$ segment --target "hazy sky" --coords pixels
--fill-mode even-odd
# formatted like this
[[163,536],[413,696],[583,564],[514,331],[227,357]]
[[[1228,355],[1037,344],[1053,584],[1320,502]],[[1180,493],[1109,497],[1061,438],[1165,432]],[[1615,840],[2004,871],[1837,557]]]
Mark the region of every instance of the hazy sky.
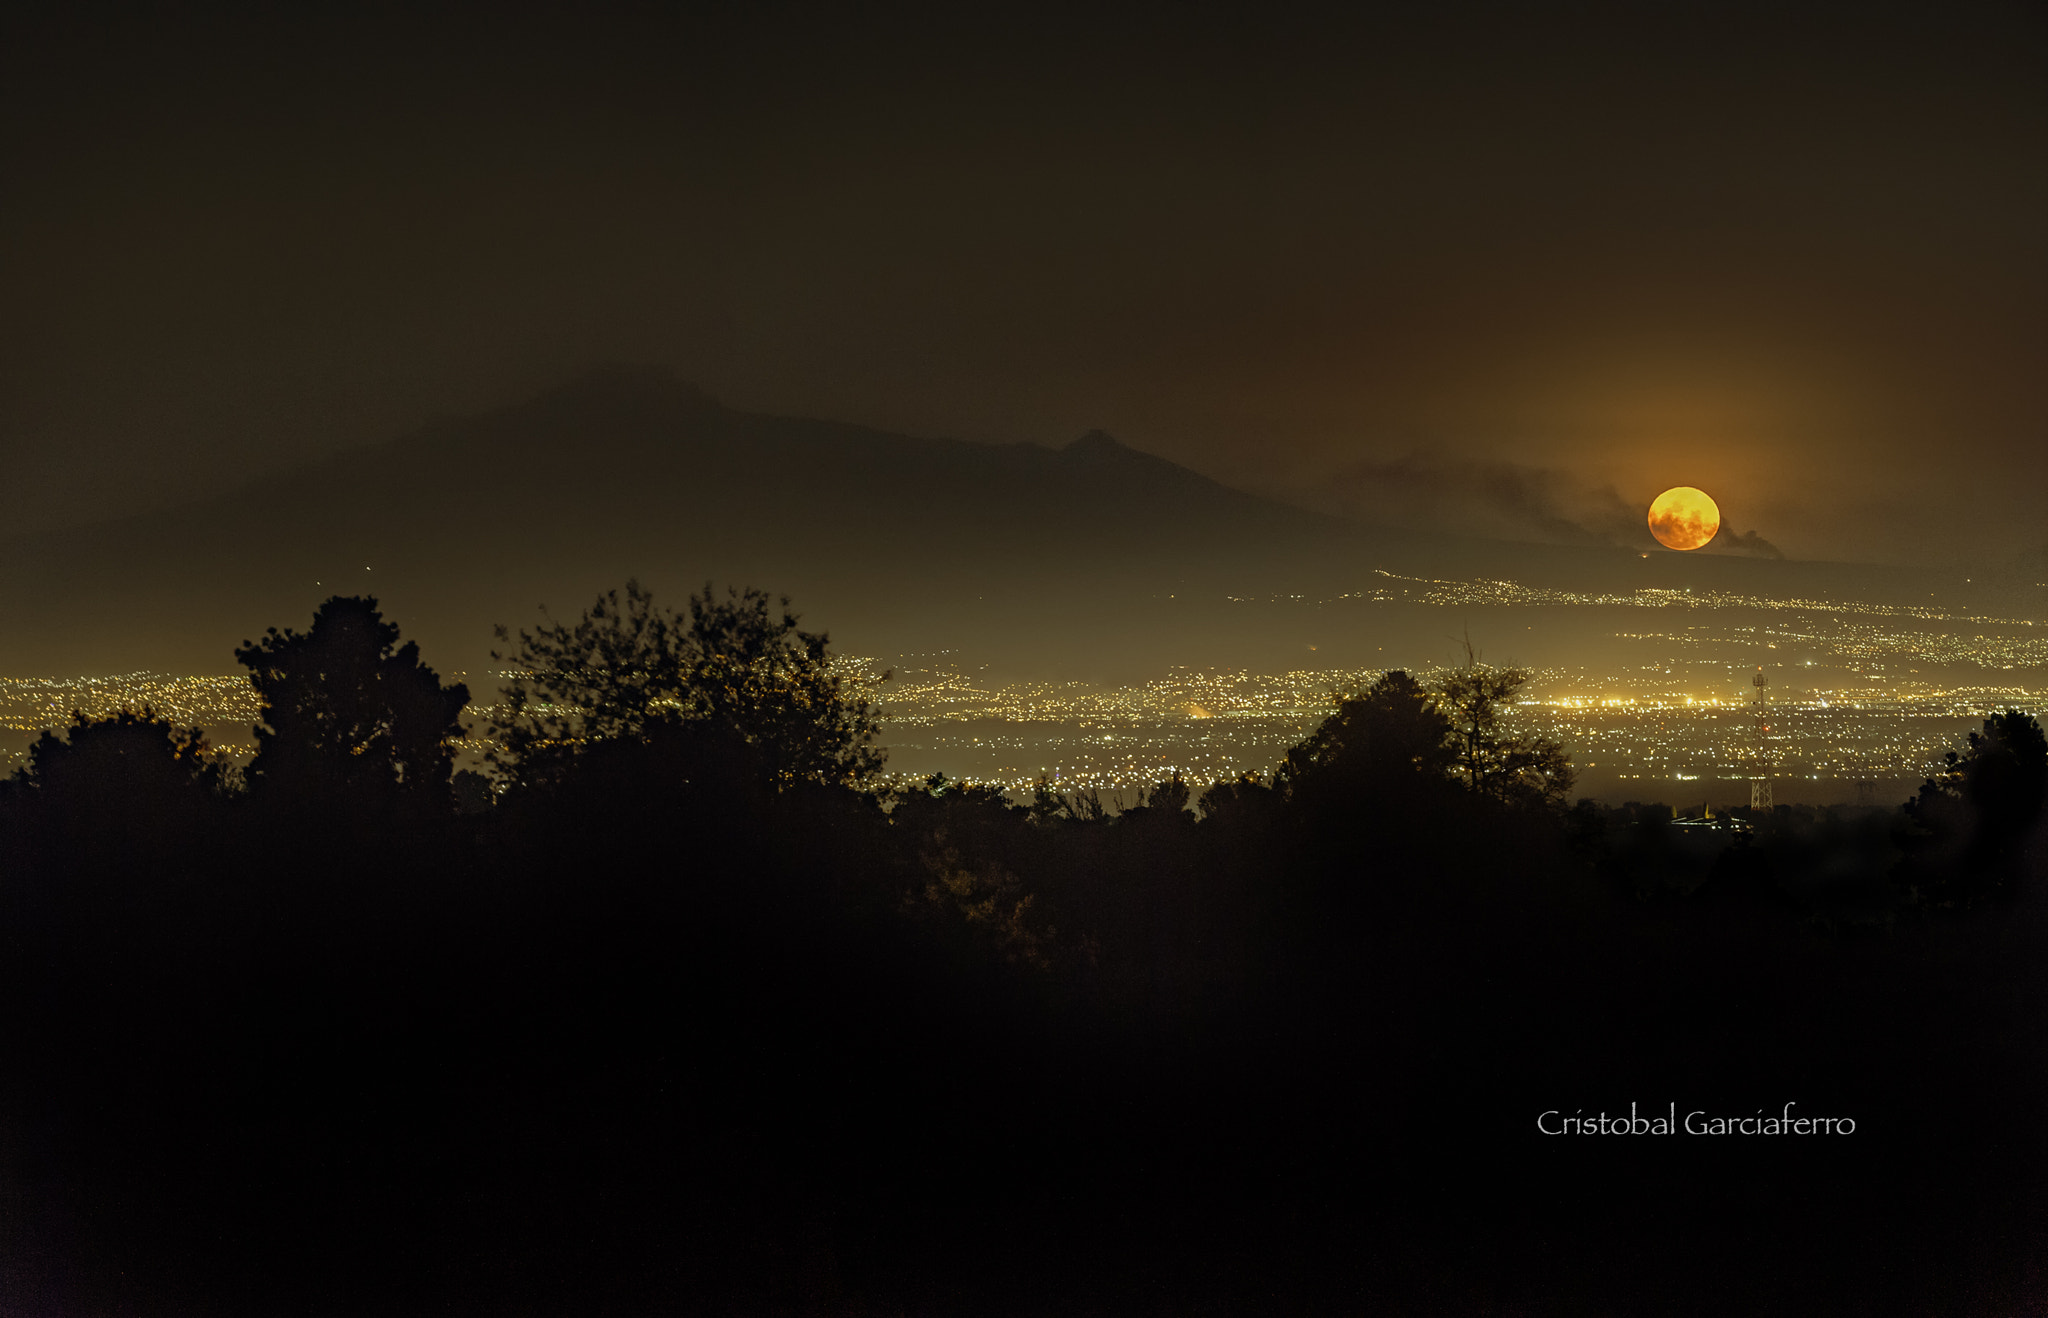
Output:
[[1547,516],[1593,526],[1680,482],[1716,493],[1730,522],[1808,558],[2010,555],[2048,535],[2048,43],[2039,6],[1430,5],[1425,19],[1331,18],[1266,6],[1012,8],[752,5],[552,14],[361,7],[327,20],[212,9],[94,23],[54,4],[0,27],[0,461],[12,527],[52,525],[169,497],[524,396],[605,360],[664,363],[732,405],[964,438],[1059,443],[1095,426],[1235,484],[1337,506],[1533,535]]

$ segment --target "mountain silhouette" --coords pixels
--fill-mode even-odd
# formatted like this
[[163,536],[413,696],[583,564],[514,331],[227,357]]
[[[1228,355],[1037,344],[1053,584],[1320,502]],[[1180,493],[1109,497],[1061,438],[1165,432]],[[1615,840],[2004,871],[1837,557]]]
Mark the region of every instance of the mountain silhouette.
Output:
[[1373,568],[1438,576],[1495,575],[1586,589],[1671,584],[1828,587],[1805,565],[1507,543],[1363,526],[1239,491],[1093,430],[1060,448],[912,437],[839,422],[740,413],[660,370],[612,367],[514,405],[265,477],[229,494],[124,519],[0,541],[0,672],[22,675],[128,671],[229,671],[231,648],[272,625],[299,626],[332,593],[371,593],[443,669],[485,668],[494,624],[528,625],[543,606],[571,618],[601,591],[635,575],[673,605],[708,581],[758,584],[793,596],[808,625],[827,627],[844,650],[885,655],[953,647],[999,654],[1023,667],[1091,676],[1155,669],[1160,662],[1280,662],[1296,652],[1265,648],[1225,597],[1324,596],[1373,586]]

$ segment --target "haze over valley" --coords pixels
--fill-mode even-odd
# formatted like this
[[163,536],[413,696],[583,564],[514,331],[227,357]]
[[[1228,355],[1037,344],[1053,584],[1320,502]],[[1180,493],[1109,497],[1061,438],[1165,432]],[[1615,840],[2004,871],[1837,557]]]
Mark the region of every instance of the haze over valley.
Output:
[[1037,779],[1134,793],[1171,771],[1207,781],[1267,769],[1336,703],[1392,667],[1428,674],[1457,664],[1468,637],[1482,659],[1532,670],[1523,716],[1568,747],[1592,796],[1732,796],[1748,782],[1746,704],[1758,665],[1787,711],[1774,758],[1818,800],[1904,790],[1986,711],[2048,691],[2042,598],[2026,560],[1957,572],[1664,550],[1642,529],[1607,543],[1523,543],[1360,523],[1244,493],[1094,432],[1059,447],[914,438],[836,423],[736,413],[661,371],[612,369],[492,413],[337,457],[208,499],[85,528],[15,537],[0,562],[0,599],[17,622],[0,650],[0,710],[16,761],[37,729],[138,701],[206,727],[218,747],[245,749],[254,707],[223,657],[270,626],[295,627],[330,593],[373,593],[436,665],[467,680],[479,719],[495,697],[492,627],[574,616],[602,591],[635,577],[675,604],[708,581],[788,592],[801,615],[878,684],[895,774],[907,780],[942,772],[1022,789]]

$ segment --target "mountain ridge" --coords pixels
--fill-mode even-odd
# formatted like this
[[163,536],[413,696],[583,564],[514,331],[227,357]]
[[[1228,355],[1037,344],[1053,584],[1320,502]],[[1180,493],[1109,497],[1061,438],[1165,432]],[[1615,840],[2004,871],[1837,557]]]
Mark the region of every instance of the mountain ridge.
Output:
[[[107,522],[0,541],[0,673],[226,669],[233,646],[274,626],[301,626],[326,595],[368,593],[447,667],[481,667],[494,625],[524,626],[542,605],[570,617],[603,590],[637,576],[673,603],[708,580],[756,585],[794,596],[809,620],[868,653],[971,644],[1038,659],[1046,669],[1110,661],[1123,652],[1194,654],[1230,620],[1193,621],[1179,600],[1355,590],[1374,567],[1424,576],[1506,576],[1575,588],[1626,582],[1757,589],[1757,583],[1874,576],[1862,569],[1486,540],[1357,524],[1241,491],[1093,430],[1059,448],[911,436],[839,421],[738,412],[662,370],[619,366],[581,377],[528,399],[276,472],[220,495]],[[1162,600],[1177,601],[1173,617],[1153,616]]]

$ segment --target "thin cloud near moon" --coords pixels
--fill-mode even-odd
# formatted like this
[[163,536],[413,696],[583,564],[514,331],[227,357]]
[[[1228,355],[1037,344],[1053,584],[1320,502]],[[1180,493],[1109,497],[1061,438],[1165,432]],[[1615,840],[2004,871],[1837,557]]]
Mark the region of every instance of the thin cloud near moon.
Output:
[[1502,461],[1472,461],[1411,454],[1392,461],[1360,461],[1344,467],[1311,487],[1288,491],[1302,503],[1331,512],[1387,524],[1551,543],[1623,545],[1638,531],[1638,507],[1610,486],[1599,486],[1569,472]]
[[[1566,469],[1499,461],[1473,460],[1414,452],[1393,460],[1359,460],[1324,476],[1312,486],[1301,485],[1273,491],[1305,506],[1374,523],[1463,534],[1559,544],[1598,545],[1637,549],[1644,531],[1643,504],[1620,493],[1615,486]],[[1754,531],[1738,532],[1726,516],[1704,551],[1784,558],[1783,551]]]

